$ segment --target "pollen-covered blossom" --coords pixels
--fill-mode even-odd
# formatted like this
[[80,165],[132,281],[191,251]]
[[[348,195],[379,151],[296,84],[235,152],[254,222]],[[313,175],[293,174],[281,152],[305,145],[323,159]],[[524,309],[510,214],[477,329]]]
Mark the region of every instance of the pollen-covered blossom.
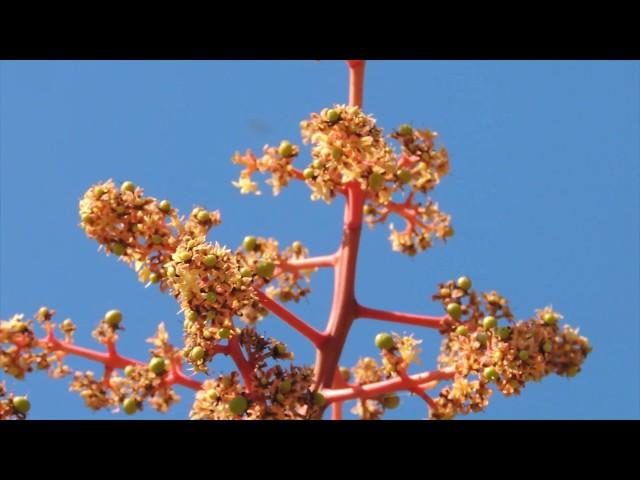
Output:
[[[455,368],[456,373],[451,385],[444,387],[435,402],[438,408],[432,411],[432,418],[451,418],[457,414],[466,414],[483,410],[487,406],[491,391],[491,382],[506,396],[518,395],[528,381],[540,381],[543,377],[552,373],[565,376],[574,376],[591,350],[587,338],[579,336],[578,331],[566,325],[560,330],[557,322],[563,317],[550,307],[538,310],[535,317],[525,321],[514,321],[506,300],[495,291],[478,295],[475,290],[459,288],[452,281],[440,285],[440,290],[433,298],[441,300],[449,313],[448,318],[443,324],[442,332],[444,336],[439,361],[439,368]],[[499,325],[499,319],[505,320],[506,325]],[[455,304],[461,308],[450,308]]]
[[210,228],[220,223],[220,215],[218,211],[209,211],[197,206],[186,220],[179,218],[177,210],[166,200],[160,202],[152,197],[145,197],[143,189],[126,181],[118,191],[113,180],[95,185],[88,190],[80,202],[81,225],[88,237],[94,239],[106,250],[107,254],[114,254],[137,269],[140,280],[145,283],[160,283],[161,290],[166,290],[165,273],[163,267],[169,260],[180,242],[187,236],[205,236]]

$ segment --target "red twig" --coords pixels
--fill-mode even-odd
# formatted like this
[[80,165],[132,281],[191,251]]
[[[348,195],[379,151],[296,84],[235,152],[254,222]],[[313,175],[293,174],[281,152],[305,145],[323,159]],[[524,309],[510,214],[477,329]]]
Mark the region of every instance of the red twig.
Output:
[[358,305],[356,312],[358,318],[365,318],[381,320],[413,325],[437,329],[441,327],[442,321],[448,316],[428,316],[374,309]]
[[360,399],[376,397],[386,393],[402,390],[410,390],[416,386],[436,380],[447,380],[452,378],[456,373],[452,370],[440,370],[438,371],[425,372],[402,378],[401,376],[382,381],[364,385],[353,385],[346,388],[336,389],[323,389],[322,393],[328,402],[345,401],[360,398]]

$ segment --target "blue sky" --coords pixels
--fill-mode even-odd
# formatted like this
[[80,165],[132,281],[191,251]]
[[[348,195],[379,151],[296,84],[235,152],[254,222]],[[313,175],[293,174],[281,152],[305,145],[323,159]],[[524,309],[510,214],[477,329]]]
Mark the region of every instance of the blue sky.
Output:
[[[436,130],[450,153],[452,170],[432,196],[452,217],[457,236],[412,259],[390,251],[386,226],[364,231],[357,277],[357,298],[367,306],[438,315],[442,309],[429,299],[438,283],[467,273],[479,290],[497,290],[509,298],[517,318],[529,318],[537,308],[551,304],[595,346],[580,375],[570,380],[554,376],[526,387],[521,397],[505,398],[496,392],[487,411],[470,419],[567,419],[640,418],[639,245],[640,72],[638,62],[528,61],[370,61],[366,72],[365,107],[387,131],[403,123]],[[107,309],[122,309],[127,329],[119,343],[122,354],[147,358],[147,339],[161,320],[167,324],[174,340],[179,343],[181,324],[174,299],[142,285],[127,266],[101,254],[78,226],[77,202],[88,187],[100,180],[135,181],[150,195],[166,199],[185,212],[196,203],[221,210],[223,223],[208,236],[235,248],[246,234],[273,236],[287,244],[300,239],[315,255],[333,252],[339,240],[343,203],[310,202],[307,187],[295,184],[278,196],[242,197],[231,184],[240,170],[229,161],[234,152],[288,139],[299,144],[299,122],[313,112],[347,99],[347,69],[341,61],[153,61],[74,61],[0,62],[0,318],[20,311],[32,315],[43,303],[58,310],[59,320],[70,317],[79,325],[78,344],[96,346],[90,332]],[[10,389],[30,396],[33,419],[118,418],[109,412],[90,413],[76,393],[68,392],[69,380],[54,380],[35,372],[25,382],[7,381]],[[332,278],[329,272],[319,272],[313,280],[314,294],[293,309],[317,328],[323,328],[329,308]],[[390,324],[358,319],[341,362],[351,366],[360,356],[376,355],[372,337]],[[272,315],[262,322],[261,331],[287,341],[298,363],[313,363],[313,353],[306,342]],[[412,332],[424,340],[422,358],[425,369],[434,367],[440,337],[432,330],[399,327],[394,330]],[[183,400],[168,414],[159,415],[148,407],[135,418],[186,418],[194,393],[178,388]],[[387,418],[424,418],[424,402],[404,395],[402,405]],[[73,368],[101,371],[96,364],[70,358]],[[229,363],[216,360],[212,366],[217,373]]]

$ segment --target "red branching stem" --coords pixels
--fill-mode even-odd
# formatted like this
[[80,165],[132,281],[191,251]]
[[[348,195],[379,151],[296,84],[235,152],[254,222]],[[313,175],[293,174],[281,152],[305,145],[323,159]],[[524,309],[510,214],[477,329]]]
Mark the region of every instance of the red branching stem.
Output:
[[167,383],[172,384],[176,383],[193,389],[198,390],[202,387],[202,383],[190,377],[185,374],[182,368],[182,364],[179,353],[176,353],[172,359],[170,359],[170,371],[165,380]]
[[272,299],[259,289],[255,289],[255,292],[262,305],[312,342],[316,348],[321,348],[327,339],[326,335],[316,330],[294,314]]
[[448,369],[443,370],[431,371],[412,375],[404,378],[400,376],[382,381],[364,385],[353,385],[346,388],[334,389],[323,389],[322,393],[328,402],[345,401],[355,399],[360,399],[376,397],[388,393],[401,390],[411,390],[419,385],[436,380],[447,380],[453,378],[455,371]]
[[295,260],[288,260],[280,265],[280,269],[287,271],[311,270],[311,269],[323,267],[334,267],[336,260],[336,255],[328,255]]
[[[327,338],[323,348],[317,350],[314,375],[316,385],[322,388],[326,388],[332,385],[336,368],[353,321],[356,317],[355,278],[357,259],[362,223],[362,211],[365,198],[365,194],[358,182],[352,181],[346,185],[346,200],[342,242],[335,256],[333,303],[325,332]],[[365,60],[347,60],[350,72],[349,95],[349,105],[361,107],[363,103],[363,91]]]
[[235,363],[243,379],[247,391],[251,392],[252,390],[253,371],[254,369],[250,362],[245,358],[241,348],[238,335],[234,335],[229,342],[228,349],[229,354]]
[[429,316],[374,309],[362,306],[363,305],[357,305],[356,314],[358,318],[365,318],[381,320],[413,325],[430,328],[439,329],[441,326],[443,320],[447,318],[447,315],[439,316]]
[[[42,346],[50,351],[61,352],[74,355],[101,363],[105,366],[105,373],[104,380],[108,381],[114,369],[123,369],[129,365],[145,365],[144,362],[122,356],[116,352],[115,346],[112,342],[106,341],[107,352],[101,352],[83,347],[78,346],[71,343],[59,340],[54,335],[52,326],[47,325],[47,336],[39,341]],[[177,370],[176,374],[172,377],[168,376],[167,381],[197,390],[201,388],[201,383],[186,376],[181,370]]]
[[438,408],[435,403],[431,397],[424,392],[424,388],[421,388],[420,384],[421,382],[417,382],[410,378],[406,371],[406,367],[399,369],[398,373],[401,378],[407,382],[408,388],[410,391],[422,398],[431,410]]

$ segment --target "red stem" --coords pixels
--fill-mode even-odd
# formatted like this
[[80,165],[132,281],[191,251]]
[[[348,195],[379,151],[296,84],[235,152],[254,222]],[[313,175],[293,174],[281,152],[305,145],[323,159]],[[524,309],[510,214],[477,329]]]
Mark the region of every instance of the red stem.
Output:
[[314,329],[304,321],[269,297],[265,293],[258,289],[254,290],[262,305],[312,342],[317,348],[321,348],[327,339],[326,335]]
[[358,318],[365,318],[381,320],[394,322],[413,325],[436,329],[440,328],[443,320],[447,318],[446,315],[438,317],[396,312],[369,308],[358,304],[356,314]]
[[324,389],[322,392],[328,403],[333,402],[376,397],[388,393],[401,390],[410,390],[425,383],[436,380],[447,380],[453,378],[455,372],[451,370],[441,370],[437,371],[424,372],[403,378],[399,377],[364,385],[353,385],[347,388],[335,389]]
[[229,353],[239,370],[245,384],[246,388],[250,393],[252,389],[253,373],[254,368],[249,361],[245,358],[240,345],[238,336],[234,335],[229,342],[228,347]]

